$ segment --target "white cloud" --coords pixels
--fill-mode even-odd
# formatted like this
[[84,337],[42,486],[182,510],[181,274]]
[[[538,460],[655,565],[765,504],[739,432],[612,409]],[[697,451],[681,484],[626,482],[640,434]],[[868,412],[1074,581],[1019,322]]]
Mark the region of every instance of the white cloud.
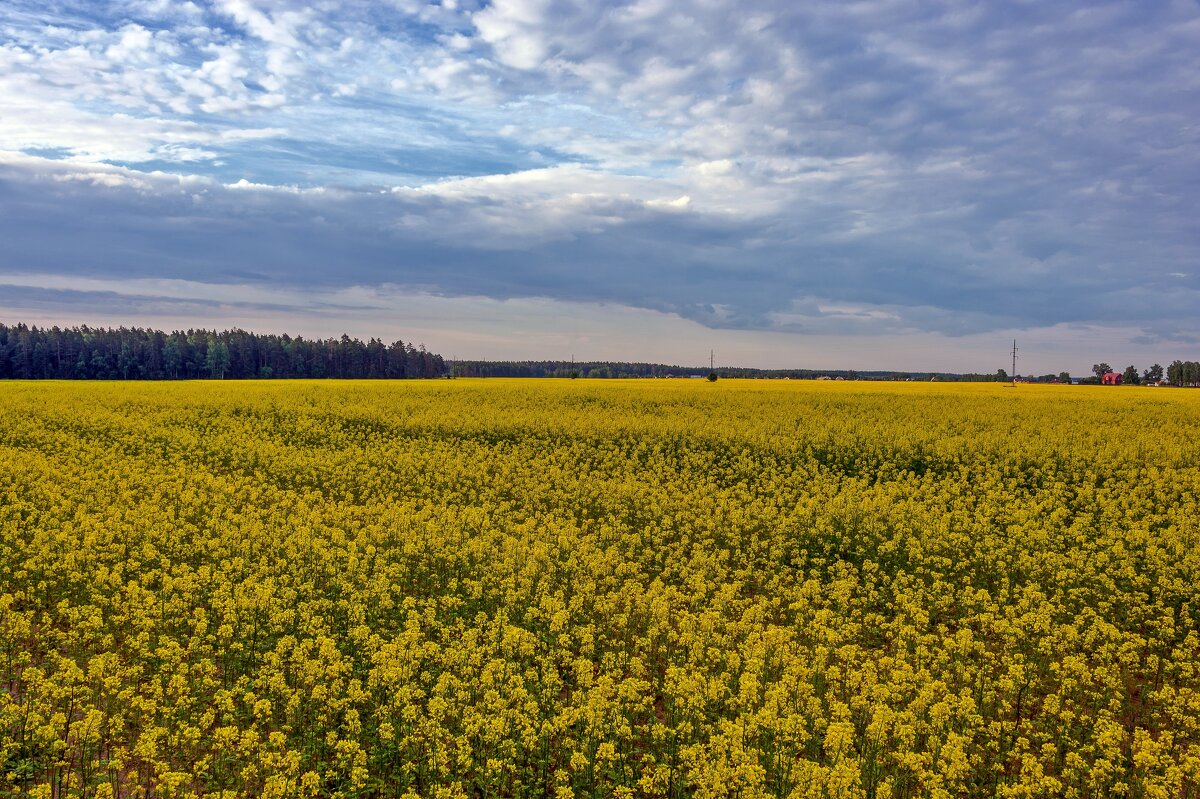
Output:
[[551,5],[545,0],[496,0],[473,16],[473,22],[482,40],[492,46],[500,63],[517,69],[530,70],[540,65],[546,57],[550,46],[545,35],[548,28],[546,24]]

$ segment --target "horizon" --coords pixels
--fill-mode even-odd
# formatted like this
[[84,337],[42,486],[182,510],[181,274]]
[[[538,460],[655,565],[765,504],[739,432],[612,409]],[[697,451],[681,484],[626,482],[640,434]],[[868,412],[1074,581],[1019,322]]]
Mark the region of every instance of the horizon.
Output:
[[200,328],[414,340],[449,359],[706,363],[710,348],[741,368],[966,373],[1010,369],[1010,341],[1020,340],[1019,373],[1088,375],[1092,362],[1143,369],[1200,354],[1200,232],[1194,219],[1200,152],[1200,9],[1194,5],[991,6],[876,0],[795,4],[771,2],[549,4],[543,0],[404,0],[344,8],[284,0],[125,0],[109,3],[11,1],[0,10],[0,316],[28,324]]
[[[676,361],[653,361],[615,358],[581,359],[570,356],[563,358],[490,358],[452,357],[417,340],[392,339],[376,335],[353,336],[361,344],[376,340],[386,345],[399,341],[408,347],[422,348],[443,359],[451,375],[456,364],[569,364],[581,367],[610,365],[647,366],[707,372],[710,368],[698,362]],[[123,327],[171,336],[198,333],[223,334],[239,332],[263,336],[289,337],[295,340],[319,341],[340,339],[346,332],[326,335],[313,335],[271,330],[253,330],[241,327],[209,328],[200,325],[169,329],[138,325],[76,325],[27,323],[23,320],[11,321],[0,317],[0,326],[6,326],[11,330],[20,325],[43,331],[54,328],[67,330],[85,327],[98,331],[114,331]],[[718,363],[713,367],[718,373],[722,370],[742,370],[766,372],[862,373],[872,375],[899,374],[911,375],[986,376],[995,374],[995,370],[977,369],[955,370],[921,368],[905,369],[886,367],[860,367],[793,365],[774,367],[753,366],[739,363]],[[1007,378],[1038,378],[1068,373],[1072,379],[1092,376],[1094,367],[1080,373],[1063,370],[1012,372],[1004,367],[996,367],[1004,370]],[[1129,364],[1142,372],[1152,366],[1166,367],[1170,362],[1183,359],[1173,359],[1167,363]],[[1121,373],[1125,367],[1108,363],[1114,372]],[[709,350],[714,358],[716,351]]]

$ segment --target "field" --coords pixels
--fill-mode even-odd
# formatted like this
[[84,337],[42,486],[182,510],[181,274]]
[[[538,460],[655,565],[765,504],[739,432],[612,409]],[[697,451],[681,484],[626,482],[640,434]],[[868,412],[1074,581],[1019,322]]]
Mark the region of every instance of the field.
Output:
[[789,382],[455,380],[435,382],[0,383],[0,791],[44,797],[89,796],[782,797],[1198,797],[1200,783],[1200,393],[1167,389]]

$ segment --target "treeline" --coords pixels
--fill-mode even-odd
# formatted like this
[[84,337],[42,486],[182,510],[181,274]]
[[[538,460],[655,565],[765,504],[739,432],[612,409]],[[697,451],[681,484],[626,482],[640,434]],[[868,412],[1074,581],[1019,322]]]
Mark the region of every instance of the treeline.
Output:
[[1127,385],[1167,385],[1179,387],[1200,387],[1200,362],[1192,361],[1183,361],[1177,359],[1165,368],[1156,363],[1140,373],[1135,365],[1130,365],[1118,374],[1108,363],[1094,364],[1092,368],[1093,376],[1079,381],[1093,384],[1103,382],[1106,375],[1119,374],[1121,383]]
[[[559,361],[486,361],[465,360],[453,362],[450,367],[450,375],[458,377],[509,377],[652,378],[675,378],[706,377],[710,371],[708,366],[686,366],[659,364],[598,361],[583,362]],[[762,369],[738,367],[717,367],[714,371],[719,378],[786,379],[805,380],[826,378],[852,380],[932,380],[955,382],[988,382],[1005,381],[1009,379],[1004,371],[986,374],[961,374],[937,372],[912,372],[796,369]]]
[[[695,367],[651,363],[598,361],[583,362],[561,361],[481,361],[466,360],[452,362],[450,373],[457,377],[606,378],[685,378],[709,375],[709,366]],[[764,377],[802,379],[811,379],[819,375],[838,376],[852,376],[855,372],[819,372],[812,370],[769,370],[733,367],[722,367],[714,370],[720,378],[760,378]]]
[[443,376],[447,370],[442,356],[399,340],[387,345],[375,337],[366,342],[344,335],[339,338],[308,339],[298,336],[257,334],[238,329],[217,332],[203,329],[170,332],[138,328],[91,328],[86,326],[67,328],[0,324],[0,379],[118,379],[131,380],[285,378],[430,378]]
[[450,366],[451,375],[457,377],[527,377],[531,378],[562,377],[604,378],[687,377],[697,370],[683,367],[646,363],[546,361],[502,361],[456,360]]
[[[579,362],[563,361],[491,361],[464,360],[451,362],[447,372],[454,377],[602,378],[684,378],[707,377],[710,371],[708,366],[686,366],[659,364],[600,361]],[[826,379],[885,381],[1008,382],[1013,379],[1004,368],[988,373],[968,373],[791,369],[764,369],[733,367],[717,367],[714,371],[718,378],[777,379],[809,380]],[[1200,362],[1176,360],[1166,368],[1156,364],[1140,374],[1133,365],[1124,370],[1122,382],[1126,384],[1165,384],[1184,387],[1200,387]],[[1076,381],[1067,371],[1037,375],[1017,375],[1016,380],[1027,383],[1094,384],[1101,382],[1102,375],[1113,371],[1107,364],[1098,364],[1092,368],[1095,375]]]
[[1176,386],[1200,387],[1200,362],[1194,361],[1184,361],[1176,360],[1166,368],[1166,379],[1169,384]]

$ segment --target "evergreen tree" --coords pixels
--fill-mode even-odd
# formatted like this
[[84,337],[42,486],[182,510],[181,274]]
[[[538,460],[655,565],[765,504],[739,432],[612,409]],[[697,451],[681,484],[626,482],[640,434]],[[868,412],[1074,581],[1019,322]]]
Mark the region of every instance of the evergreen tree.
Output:
[[48,379],[308,378],[313,377],[372,378],[439,377],[446,373],[443,357],[398,340],[387,346],[378,337],[365,342],[348,336],[323,340],[307,340],[301,337],[260,335],[237,329],[220,332],[204,330],[175,331],[169,334],[135,328],[106,329],[11,326],[0,324],[0,379]]

